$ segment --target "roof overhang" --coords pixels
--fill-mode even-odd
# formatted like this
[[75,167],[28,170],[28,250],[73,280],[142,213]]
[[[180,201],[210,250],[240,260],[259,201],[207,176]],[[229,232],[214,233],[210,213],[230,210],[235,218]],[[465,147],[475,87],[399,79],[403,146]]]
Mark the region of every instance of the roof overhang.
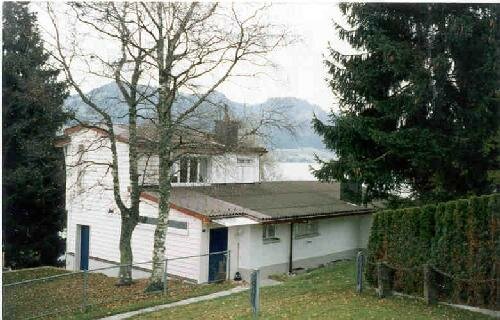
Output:
[[[345,217],[350,216],[369,215],[376,211],[374,208],[361,208],[357,210],[337,211],[309,214],[304,215],[286,216],[274,217],[266,216],[260,213],[256,212],[260,216],[255,216],[251,215],[247,212],[233,213],[226,215],[222,215],[210,216],[203,213],[192,210],[174,203],[170,203],[170,207],[190,216],[194,217],[206,223],[212,222],[223,225],[227,227],[260,224],[299,223],[314,220]],[[143,192],[140,197],[142,198],[158,204],[159,200],[157,196],[147,192]]]
[[228,227],[239,226],[250,225],[259,224],[259,222],[253,219],[251,219],[247,217],[231,217],[227,218],[224,218],[212,219],[212,222]]
[[[208,140],[203,143],[197,142],[196,148],[199,153],[200,149],[203,153],[212,154],[219,154],[229,152],[235,152],[245,154],[257,154],[262,155],[268,152],[266,148],[260,147],[240,146],[236,148],[227,148],[222,144],[215,141]],[[109,137],[109,133],[105,128],[95,125],[86,125],[78,124],[64,129],[64,134],[59,138],[65,142],[60,143],[56,142],[56,147],[61,147],[71,142],[71,135],[78,132],[86,130],[95,132],[97,134],[103,137]],[[116,141],[128,144],[129,140],[127,136],[123,134],[114,132],[116,133],[114,134]],[[190,153],[194,153],[189,141],[179,147],[179,151],[186,151]],[[147,139],[140,139],[139,146],[141,147],[145,144]]]

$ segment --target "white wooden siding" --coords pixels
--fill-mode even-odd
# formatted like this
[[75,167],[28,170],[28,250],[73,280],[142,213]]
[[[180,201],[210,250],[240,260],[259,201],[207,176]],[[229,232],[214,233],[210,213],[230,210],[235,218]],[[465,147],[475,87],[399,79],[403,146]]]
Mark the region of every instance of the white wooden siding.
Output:
[[[96,165],[90,166],[85,172],[83,179],[84,192],[79,194],[76,189],[76,180],[78,168],[74,166],[78,160],[77,150],[79,145],[83,144],[85,149],[91,150],[89,141],[95,141],[99,136],[93,131],[84,130],[71,135],[71,142],[66,149],[67,178],[66,207],[68,211],[66,249],[69,253],[78,253],[77,232],[77,225],[89,225],[90,231],[89,256],[119,262],[120,215],[114,200],[113,194],[111,173],[106,166]],[[187,234],[182,234],[169,228],[166,241],[166,253],[168,258],[182,257],[200,254],[201,221],[173,209],[169,212],[171,219],[189,222]],[[132,247],[135,264],[152,260],[153,240],[155,225],[139,224],[134,231],[132,239]],[[199,279],[199,258],[191,258],[173,262],[168,265],[168,272],[175,275],[197,280]],[[128,144],[117,142],[117,148],[119,159],[119,166],[120,188],[124,201],[128,202],[128,188],[129,184],[128,169]],[[109,140],[100,149],[85,152],[84,160],[99,163],[111,163],[111,153],[109,149]],[[156,204],[143,200],[140,205],[140,214],[145,216],[156,217],[158,213]],[[71,263],[71,268],[79,268],[76,263]],[[148,264],[140,266],[148,268]]]
[[[259,182],[259,163],[260,157],[256,154],[251,155],[230,153],[222,156],[216,156],[212,157],[210,163],[211,171],[210,182],[215,183],[250,183]],[[237,159],[242,158],[253,160],[250,164],[238,164]]]

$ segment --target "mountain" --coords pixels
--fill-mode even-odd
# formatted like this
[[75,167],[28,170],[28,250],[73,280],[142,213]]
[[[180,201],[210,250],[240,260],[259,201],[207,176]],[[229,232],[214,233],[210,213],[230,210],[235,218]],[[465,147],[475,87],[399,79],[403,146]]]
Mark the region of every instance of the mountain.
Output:
[[[320,138],[311,127],[311,121],[314,114],[321,120],[327,120],[328,116],[326,112],[317,105],[312,104],[305,100],[291,97],[277,98],[271,98],[262,103],[256,104],[245,104],[233,101],[220,92],[215,92],[208,99],[213,103],[204,103],[199,112],[216,112],[218,119],[222,117],[221,107],[214,107],[214,105],[227,105],[231,114],[238,118],[243,118],[249,114],[258,114],[264,110],[280,110],[281,115],[297,126],[294,136],[285,131],[273,129],[268,133],[272,138],[268,146],[271,149],[303,149],[308,153],[315,149],[324,150],[324,146]],[[114,124],[128,123],[127,107],[118,88],[113,82],[92,90],[88,94],[94,102],[105,109],[112,117]],[[78,95],[72,95],[65,100],[65,109],[74,112],[77,118],[82,121],[99,122],[100,116],[81,100]],[[174,113],[179,113],[186,109],[195,98],[191,95],[179,94],[174,107]],[[154,111],[151,104],[144,104],[139,107],[139,114],[144,117],[153,117]],[[207,128],[213,128],[213,117],[196,117],[197,125]],[[152,96],[151,100],[155,101],[157,97]],[[207,121],[200,125],[200,121]],[[143,92],[148,90],[145,86]]]

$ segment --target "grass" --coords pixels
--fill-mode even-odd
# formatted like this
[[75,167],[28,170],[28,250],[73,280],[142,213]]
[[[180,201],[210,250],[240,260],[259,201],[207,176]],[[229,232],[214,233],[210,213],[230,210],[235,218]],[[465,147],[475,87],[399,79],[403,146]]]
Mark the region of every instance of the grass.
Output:
[[68,273],[68,271],[64,269],[57,268],[51,267],[40,267],[38,268],[30,268],[18,270],[4,272],[2,273],[3,285],[13,283],[45,277]]
[[[429,307],[419,300],[400,297],[393,297],[386,299],[378,299],[373,289],[366,290],[361,296],[354,292],[354,264],[350,262],[342,262],[324,268],[318,269],[306,274],[290,278],[279,278],[286,282],[279,286],[261,288],[261,308],[260,319],[404,319],[413,320],[442,319],[471,320],[490,319],[482,315],[441,305]],[[134,318],[135,320],[144,319],[251,319],[249,300],[249,292],[245,292],[227,297],[147,314]]]
[[[11,286],[3,287],[3,319],[23,319],[48,314],[45,318],[64,319],[94,319],[100,317],[180,300],[195,296],[203,295],[233,287],[230,283],[224,283],[200,285],[191,284],[180,280],[169,280],[168,285],[169,290],[167,295],[160,293],[145,293],[144,289],[147,283],[147,279],[136,280],[132,286],[116,287],[117,278],[109,277],[99,273],[88,273],[88,289],[84,298],[83,294],[84,280],[83,273],[72,273],[62,269],[44,267],[3,273],[4,285],[10,283],[50,276],[58,276],[50,279],[39,280]],[[85,298],[87,306],[86,312],[82,312],[82,304]]]

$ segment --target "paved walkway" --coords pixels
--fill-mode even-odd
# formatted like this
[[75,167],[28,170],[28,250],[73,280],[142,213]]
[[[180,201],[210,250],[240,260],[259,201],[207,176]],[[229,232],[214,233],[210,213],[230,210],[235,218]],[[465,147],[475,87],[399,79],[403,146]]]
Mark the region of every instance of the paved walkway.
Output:
[[134,311],[119,314],[103,318],[100,320],[119,320],[131,318],[131,317],[143,314],[157,311],[170,308],[194,303],[209,300],[231,295],[237,293],[248,290],[248,287],[239,286],[231,289],[210,294],[191,298],[167,304],[150,307]]

